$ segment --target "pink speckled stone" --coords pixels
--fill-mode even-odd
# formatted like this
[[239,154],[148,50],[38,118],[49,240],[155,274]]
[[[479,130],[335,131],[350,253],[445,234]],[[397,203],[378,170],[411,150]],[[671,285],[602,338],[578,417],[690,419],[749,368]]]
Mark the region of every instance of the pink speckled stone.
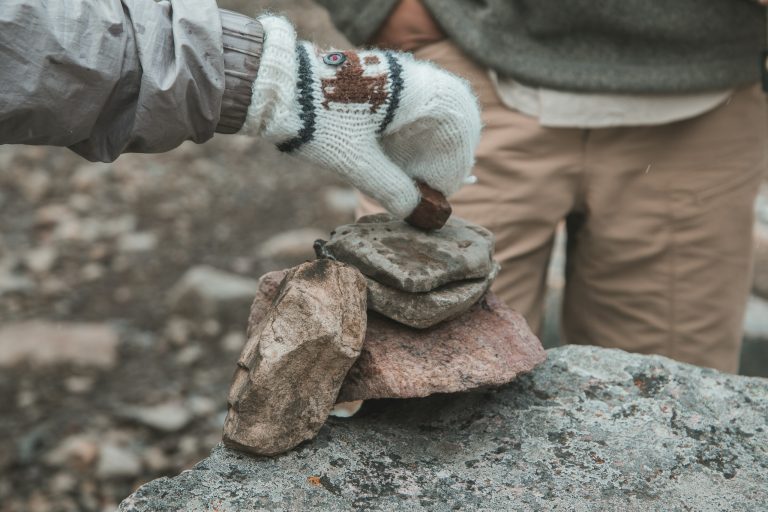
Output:
[[339,394],[338,401],[343,402],[362,399],[423,397],[432,394],[464,391],[479,387],[498,386],[509,382],[544,362],[546,354],[539,340],[532,332],[522,316],[505,305],[490,292],[486,297],[461,316],[427,329],[410,328],[369,311],[366,335],[361,354],[350,370]]

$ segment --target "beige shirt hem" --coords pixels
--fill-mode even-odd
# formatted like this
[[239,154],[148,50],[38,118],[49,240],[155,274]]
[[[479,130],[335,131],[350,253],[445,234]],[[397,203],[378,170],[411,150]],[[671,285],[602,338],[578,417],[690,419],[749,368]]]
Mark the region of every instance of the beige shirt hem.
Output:
[[602,128],[624,126],[637,126],[658,125],[693,118],[713,109],[727,101],[733,93],[732,89],[720,91],[690,94],[660,95],[615,94],[567,92],[526,86],[508,78],[500,78],[493,69],[488,71],[501,102],[506,106],[537,119],[542,126],[557,128]]

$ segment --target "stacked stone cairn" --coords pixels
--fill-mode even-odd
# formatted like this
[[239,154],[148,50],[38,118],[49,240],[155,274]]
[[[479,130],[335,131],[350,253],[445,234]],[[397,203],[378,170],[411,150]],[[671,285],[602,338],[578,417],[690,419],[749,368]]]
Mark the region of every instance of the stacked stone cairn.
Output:
[[368,308],[399,323],[418,329],[428,328],[466,312],[486,294],[500,267],[493,259],[494,237],[487,229],[453,218],[440,231],[426,232],[396,220],[386,213],[363,217],[355,224],[342,226],[331,232],[331,238],[320,254],[354,266],[364,274],[368,288]]
[[428,231],[417,229],[386,214],[376,214],[334,229],[328,242],[317,241],[318,260],[262,276],[249,319],[248,340],[239,359],[228,397],[229,410],[224,428],[225,445],[259,455],[277,455],[315,437],[336,403],[382,398],[411,398],[506,384],[545,361],[544,349],[522,318],[488,291],[500,268],[492,258],[494,241],[489,230],[454,217],[440,230]]

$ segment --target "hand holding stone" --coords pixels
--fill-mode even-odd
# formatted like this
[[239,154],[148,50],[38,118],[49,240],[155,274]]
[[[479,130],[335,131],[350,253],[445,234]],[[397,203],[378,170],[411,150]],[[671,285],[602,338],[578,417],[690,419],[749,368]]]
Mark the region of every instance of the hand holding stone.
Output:
[[423,197],[414,181],[422,182],[447,197],[459,190],[471,169],[481,127],[478,103],[465,81],[427,62],[415,60],[408,54],[378,50],[321,51],[308,42],[297,42],[293,28],[284,18],[265,16],[260,19],[265,31],[264,49],[244,132],[274,141],[280,149],[335,171],[357,188],[376,199],[388,210],[402,219],[412,215]]

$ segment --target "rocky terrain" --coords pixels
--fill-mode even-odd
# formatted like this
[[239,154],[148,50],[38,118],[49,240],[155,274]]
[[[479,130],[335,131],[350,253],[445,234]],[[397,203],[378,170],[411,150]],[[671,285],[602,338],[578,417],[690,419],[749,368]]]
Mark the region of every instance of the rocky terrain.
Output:
[[768,455],[764,449],[768,438],[768,380],[733,376],[678,363],[662,357],[633,355],[616,350],[573,346],[551,350],[547,361],[531,373],[497,390],[434,396],[430,398],[366,402],[358,417],[327,422],[317,438],[277,458],[251,457],[219,446],[208,459],[173,479],[163,478],[147,484],[120,505],[123,512],[159,512],[175,510],[311,510],[334,511],[384,510],[433,511],[466,510],[498,511],[503,510],[749,511],[763,510],[768,502]]

